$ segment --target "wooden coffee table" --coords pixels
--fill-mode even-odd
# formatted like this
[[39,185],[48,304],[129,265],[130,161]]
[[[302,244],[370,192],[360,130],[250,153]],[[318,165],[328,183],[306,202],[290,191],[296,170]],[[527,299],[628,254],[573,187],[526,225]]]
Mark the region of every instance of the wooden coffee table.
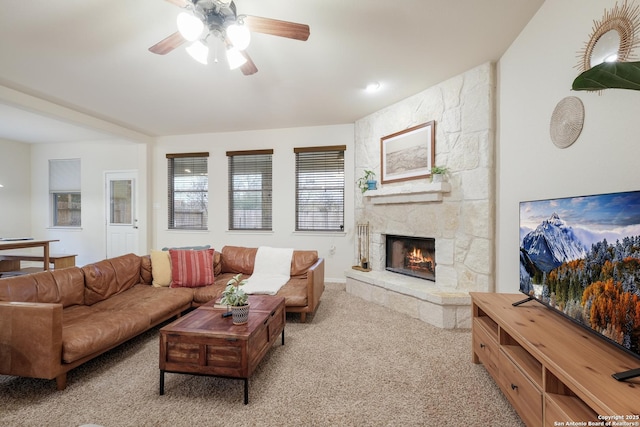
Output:
[[202,306],[160,329],[160,353],[159,357],[160,379],[160,395],[164,395],[164,372],[225,377],[244,380],[244,404],[248,404],[248,379],[273,344],[277,336],[281,334],[284,346],[285,307],[284,298],[264,295],[251,295],[249,299],[250,309],[248,323],[243,325],[233,325],[231,316],[221,317],[228,309],[216,307],[213,301]]

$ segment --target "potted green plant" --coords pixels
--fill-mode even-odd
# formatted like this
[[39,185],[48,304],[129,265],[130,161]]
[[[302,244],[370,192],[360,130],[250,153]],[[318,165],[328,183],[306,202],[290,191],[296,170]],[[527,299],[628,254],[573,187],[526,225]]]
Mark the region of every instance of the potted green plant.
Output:
[[357,180],[357,184],[363,194],[366,190],[375,190],[377,187],[377,181],[374,179],[376,175],[374,171],[366,169],[362,177]]
[[246,279],[241,279],[243,274],[238,274],[229,280],[219,303],[231,307],[233,325],[239,325],[247,323],[249,313],[248,294],[243,289],[239,288],[246,283]]
[[431,169],[431,178],[432,182],[436,183],[439,182],[443,182],[446,180],[446,176],[450,170],[446,167],[433,165]]

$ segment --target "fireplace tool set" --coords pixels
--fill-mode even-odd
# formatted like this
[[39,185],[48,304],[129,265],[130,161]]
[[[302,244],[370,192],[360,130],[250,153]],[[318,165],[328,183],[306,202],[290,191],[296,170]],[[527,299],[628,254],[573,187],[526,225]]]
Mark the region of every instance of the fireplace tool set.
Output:
[[356,232],[357,236],[358,246],[358,256],[357,261],[360,265],[354,265],[352,268],[356,270],[363,271],[371,271],[371,267],[369,257],[369,245],[370,237],[369,222],[362,224],[357,224]]

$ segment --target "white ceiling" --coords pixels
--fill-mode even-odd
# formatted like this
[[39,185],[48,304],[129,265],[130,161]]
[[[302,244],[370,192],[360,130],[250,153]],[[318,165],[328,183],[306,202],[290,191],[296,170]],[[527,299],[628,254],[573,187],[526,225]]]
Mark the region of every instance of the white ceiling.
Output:
[[[325,125],[349,123],[483,63],[498,60],[545,0],[363,0],[235,0],[238,13],[309,24],[311,34],[307,42],[254,33],[248,51],[259,70],[257,74],[245,77],[239,70],[229,71],[222,51],[216,64],[213,53],[207,66],[190,59],[183,46],[164,56],[149,53],[148,48],[175,31],[175,19],[180,8],[165,0],[80,0],[46,1],[3,0],[0,22],[0,84],[5,91],[0,91],[0,138],[26,142],[88,141],[98,139],[118,128],[149,137],[169,135]],[[363,90],[369,81],[378,81],[382,88],[373,95]],[[8,91],[26,95],[18,98],[5,96]],[[33,99],[46,101],[47,108],[40,107]],[[97,122],[111,126],[92,126]]]

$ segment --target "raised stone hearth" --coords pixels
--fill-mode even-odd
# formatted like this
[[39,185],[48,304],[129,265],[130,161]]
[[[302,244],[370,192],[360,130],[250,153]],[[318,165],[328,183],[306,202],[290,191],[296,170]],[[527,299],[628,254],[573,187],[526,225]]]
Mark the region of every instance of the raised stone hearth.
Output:
[[415,278],[385,271],[379,271],[363,272],[355,270],[349,270],[345,272],[346,278],[346,291],[351,294],[407,315],[438,327],[449,329],[471,327],[471,302],[469,294],[455,289],[438,288],[432,283],[423,279]]

